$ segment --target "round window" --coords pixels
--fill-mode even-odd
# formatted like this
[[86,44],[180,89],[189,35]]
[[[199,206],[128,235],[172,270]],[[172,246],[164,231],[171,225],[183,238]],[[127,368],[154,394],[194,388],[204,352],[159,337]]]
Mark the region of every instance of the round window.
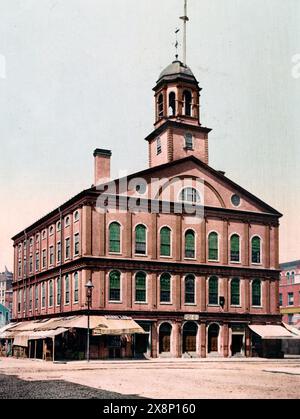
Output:
[[241,199],[239,195],[235,194],[234,194],[231,199],[232,204],[236,207],[238,207],[240,205]]

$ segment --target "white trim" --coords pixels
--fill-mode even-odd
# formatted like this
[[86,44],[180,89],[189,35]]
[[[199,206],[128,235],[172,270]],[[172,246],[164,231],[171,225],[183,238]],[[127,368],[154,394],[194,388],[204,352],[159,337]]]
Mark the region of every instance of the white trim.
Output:
[[[263,241],[262,237],[258,234],[255,234],[251,236],[250,241],[250,259],[251,265],[262,266],[263,264]],[[260,261],[261,262],[257,263],[252,262],[252,240],[256,237],[258,237],[260,240]]]
[[[191,227],[187,227],[184,231],[183,238],[184,236],[183,250],[184,260],[197,260],[197,243],[198,235],[196,231],[192,228]],[[195,256],[196,257],[192,258],[185,257],[185,251],[186,237],[185,239],[186,233],[189,231],[193,231],[194,233],[194,237],[195,241],[194,246]]]
[[[64,306],[69,306],[71,301],[70,294],[71,291],[70,274],[69,275],[68,273],[63,276],[64,280],[64,288],[63,286],[64,292],[63,300],[64,302]],[[69,301],[67,304],[66,299],[66,279],[68,276],[69,284],[69,288],[68,286],[69,290],[68,289],[69,296]]]
[[[71,247],[71,238],[72,237],[69,236],[65,237],[64,242],[64,260],[66,261],[71,259],[72,250]],[[67,250],[66,242],[69,238],[70,242],[70,254],[68,258],[67,255],[66,248]]]
[[[113,269],[108,272],[108,285],[107,290],[108,288],[108,294],[107,299],[110,304],[120,304],[124,301],[122,301],[123,297],[123,286],[122,288],[123,282],[123,275],[121,271],[117,269]],[[118,272],[120,275],[120,300],[110,300],[110,274],[113,272]]]
[[[197,278],[195,274],[192,273],[188,273],[183,276],[183,289],[184,298],[183,305],[186,306],[196,306],[197,304]],[[186,278],[189,276],[193,276],[194,278],[194,303],[186,303],[185,300],[186,293],[185,290],[185,284]]]
[[[173,286],[173,277],[171,273],[167,272],[164,272],[159,275],[159,300],[158,304],[161,305],[172,305],[173,303],[173,294],[172,290]],[[170,276],[170,301],[168,302],[162,302],[161,299],[161,276],[165,274],[171,275]]]
[[[159,257],[162,258],[172,259],[173,257],[173,232],[172,228],[168,225],[164,225],[160,227],[158,232],[159,238]],[[170,255],[168,256],[161,255],[161,230],[164,228],[168,228],[170,231]]]
[[[107,252],[110,255],[121,255],[123,254],[122,250],[123,250],[122,244],[123,234],[123,226],[121,222],[117,220],[114,220],[110,221],[107,227],[107,238],[108,236],[107,247],[108,247]],[[111,252],[110,249],[110,225],[112,224],[115,223],[119,225],[120,227],[120,252]]]
[[[75,257],[79,257],[81,252],[80,253],[81,249],[81,245],[80,247],[81,242],[80,237],[80,233],[78,232],[74,233],[73,234],[73,256]],[[78,244],[79,250],[78,248],[78,252],[77,254],[75,250],[76,242],[75,237],[77,236],[78,234],[79,241],[78,239]]]
[[[221,234],[214,230],[208,232],[207,236],[206,245],[205,243],[207,250],[207,261],[210,262],[215,262],[220,263],[220,242],[222,238]],[[218,238],[218,256],[217,260],[211,259],[209,259],[209,237],[212,233],[216,233]]]
[[[146,224],[142,223],[138,223],[134,225],[133,231],[134,239],[132,244],[133,246],[133,252],[132,252],[134,256],[141,257],[147,257],[148,255],[148,227]],[[146,253],[144,254],[140,254],[135,252],[136,248],[136,230],[137,226],[141,226],[140,225],[145,227],[146,229]]]
[[[134,280],[133,283],[134,286],[132,287],[133,289],[134,300],[134,304],[138,304],[136,305],[143,304],[148,304],[148,277],[147,272],[146,272],[142,270],[138,270],[140,271],[136,271],[133,277]],[[137,301],[136,298],[136,275],[139,273],[144,273],[145,275],[145,285],[146,297],[145,301]]]
[[[73,281],[73,288],[72,286],[73,294],[73,299],[72,297],[73,304],[79,304],[79,289],[80,289],[79,282],[80,284],[79,275],[79,271],[75,271],[72,275]],[[76,273],[78,277],[78,298],[76,301],[75,298],[75,277]]]
[[[227,304],[231,307],[238,308],[242,307],[241,300],[241,278],[239,277],[231,277],[229,281],[229,286],[230,294],[229,292],[230,297],[229,304]],[[231,283],[233,279],[238,279],[239,281],[239,303],[240,304],[236,305],[231,304],[232,293],[231,292]]]
[[[241,264],[242,245],[242,238],[240,234],[236,232],[234,232],[230,234],[228,238],[228,251],[229,249],[228,259],[231,264]],[[236,261],[231,260],[231,238],[235,235],[239,237],[239,259],[240,260]]]

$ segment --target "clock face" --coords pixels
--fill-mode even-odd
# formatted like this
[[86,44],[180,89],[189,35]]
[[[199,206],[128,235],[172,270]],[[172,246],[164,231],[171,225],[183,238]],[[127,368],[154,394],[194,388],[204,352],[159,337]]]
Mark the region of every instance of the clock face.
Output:
[[234,194],[231,199],[231,201],[233,205],[233,206],[238,207],[240,205],[241,201],[241,199],[239,195],[235,194]]

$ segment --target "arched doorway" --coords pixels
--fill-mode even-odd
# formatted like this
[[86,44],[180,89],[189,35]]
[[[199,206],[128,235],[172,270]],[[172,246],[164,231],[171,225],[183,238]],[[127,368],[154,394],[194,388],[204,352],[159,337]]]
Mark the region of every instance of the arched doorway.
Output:
[[218,351],[218,341],[220,328],[219,325],[215,324],[213,324],[209,326],[208,333],[208,353],[217,353]]
[[159,352],[160,354],[165,353],[170,353],[171,351],[171,336],[172,326],[168,323],[164,323],[160,326],[159,333]]
[[188,322],[184,324],[182,333],[183,339],[183,353],[185,353],[196,352],[197,348],[197,343],[196,343],[198,327],[196,323],[194,322]]

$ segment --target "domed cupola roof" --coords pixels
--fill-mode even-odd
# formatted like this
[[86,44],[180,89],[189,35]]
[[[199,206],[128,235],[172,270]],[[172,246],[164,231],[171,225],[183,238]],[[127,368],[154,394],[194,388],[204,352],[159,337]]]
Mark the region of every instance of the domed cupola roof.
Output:
[[198,83],[193,73],[189,67],[185,65],[180,61],[176,60],[166,67],[161,73],[157,82],[157,84],[163,81],[171,81],[179,79],[184,79],[184,80]]

